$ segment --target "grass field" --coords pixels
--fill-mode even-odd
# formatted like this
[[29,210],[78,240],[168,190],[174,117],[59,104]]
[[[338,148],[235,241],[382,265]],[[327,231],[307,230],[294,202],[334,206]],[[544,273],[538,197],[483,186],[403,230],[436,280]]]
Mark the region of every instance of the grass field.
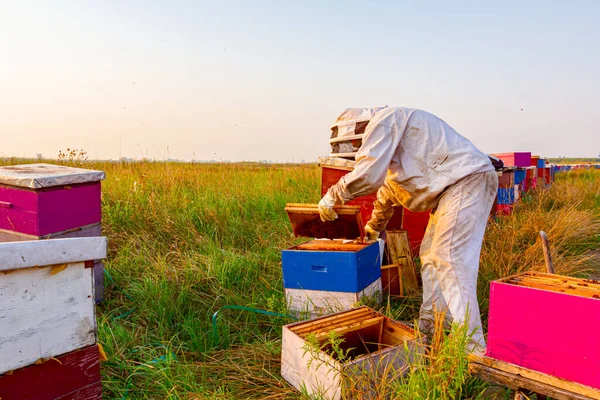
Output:
[[[109,356],[102,369],[105,398],[126,399],[290,399],[301,398],[279,375],[281,326],[290,321],[284,317],[265,316],[235,309],[220,309],[216,334],[211,323],[211,315],[224,306],[241,305],[285,313],[279,250],[295,243],[283,207],[288,202],[317,202],[319,198],[320,171],[315,165],[300,165],[136,163],[93,162],[85,165],[106,171],[107,179],[103,185],[103,228],[109,239],[109,257],[107,261],[106,300],[98,306],[99,339]],[[486,320],[488,281],[524,270],[543,270],[543,256],[538,237],[539,229],[547,232],[553,247],[557,273],[577,275],[600,272],[600,171],[580,171],[561,174],[552,188],[527,198],[517,206],[515,214],[490,223],[483,246],[479,285],[482,314]],[[391,384],[390,389],[397,398],[485,398],[486,384],[468,375],[464,353],[464,334],[456,334],[437,344],[427,365],[415,366],[409,378]],[[387,301],[380,310],[396,319],[411,320],[418,315],[419,297],[400,301]]]

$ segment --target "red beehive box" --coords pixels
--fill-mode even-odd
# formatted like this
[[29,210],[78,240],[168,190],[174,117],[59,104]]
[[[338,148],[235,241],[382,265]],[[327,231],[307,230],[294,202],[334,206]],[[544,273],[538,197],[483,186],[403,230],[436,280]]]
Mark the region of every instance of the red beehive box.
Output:
[[102,399],[102,392],[100,370],[100,360],[98,347],[94,345],[48,360],[43,363],[26,367],[13,371],[13,373],[0,376],[0,398],[4,400],[30,400],[79,399]]
[[[321,196],[325,195],[330,187],[334,185],[345,175],[354,169],[355,161],[338,158],[320,158],[319,162],[322,174],[321,191]],[[351,205],[360,205],[365,207],[366,211],[364,215],[366,223],[370,218],[374,207],[373,204],[376,199],[376,192],[368,195],[358,197],[346,204]],[[402,229],[402,223],[403,207],[394,207],[394,215],[388,223],[387,228],[392,229]]]
[[49,235],[56,235],[74,229],[90,225],[101,223],[101,186],[100,181],[106,178],[104,172],[46,164],[29,164],[23,165],[0,167],[0,230],[35,236],[39,238]]
[[402,220],[402,229],[407,231],[413,254],[419,254],[421,243],[424,237],[427,226],[429,222],[431,211],[423,212],[413,212],[405,208]]
[[491,282],[487,356],[541,372],[596,388],[600,388],[600,341],[596,335],[600,325],[600,282],[549,274],[531,272]]
[[494,156],[502,160],[505,167],[529,167],[531,164],[531,152],[512,152],[510,153],[503,153],[491,154]]

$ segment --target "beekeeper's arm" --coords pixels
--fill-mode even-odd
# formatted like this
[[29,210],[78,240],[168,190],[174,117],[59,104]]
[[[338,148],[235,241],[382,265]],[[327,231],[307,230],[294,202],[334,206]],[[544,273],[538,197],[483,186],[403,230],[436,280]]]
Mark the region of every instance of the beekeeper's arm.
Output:
[[338,183],[330,188],[319,204],[319,209],[322,220],[333,220],[338,217],[332,207],[337,204],[343,204],[359,196],[369,194],[377,190],[384,184],[388,168],[398,145],[403,132],[398,129],[398,120],[403,117],[398,109],[391,109],[377,114],[367,127],[363,139],[363,143],[356,156],[356,162],[354,170],[341,178]]

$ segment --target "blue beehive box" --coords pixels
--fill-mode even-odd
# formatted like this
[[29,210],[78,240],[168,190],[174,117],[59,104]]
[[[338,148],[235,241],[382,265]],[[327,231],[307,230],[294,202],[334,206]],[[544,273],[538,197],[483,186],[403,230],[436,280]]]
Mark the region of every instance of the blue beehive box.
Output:
[[546,159],[542,158],[539,158],[537,161],[537,168],[545,168],[546,164]]
[[361,291],[381,277],[381,269],[380,248],[377,242],[369,244],[342,243],[344,241],[323,241],[315,240],[282,251],[282,264],[284,284],[285,289],[298,289],[356,293]]
[[498,204],[513,204],[515,201],[515,194],[514,187],[512,188],[499,188],[498,191]]

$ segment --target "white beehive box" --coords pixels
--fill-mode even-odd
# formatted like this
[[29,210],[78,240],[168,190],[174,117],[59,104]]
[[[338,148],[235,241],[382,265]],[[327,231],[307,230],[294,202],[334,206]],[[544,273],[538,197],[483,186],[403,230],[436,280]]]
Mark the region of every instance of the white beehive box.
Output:
[[0,243],[0,355],[0,374],[32,364],[41,359],[52,358],[96,343],[97,336],[94,295],[93,261],[106,258],[106,237],[93,237],[88,238],[57,239],[53,240]]
[[[313,396],[330,400],[345,398],[364,399],[379,398],[386,389],[386,383],[404,374],[412,360],[422,353],[421,346],[417,344],[415,333],[412,328],[390,319],[370,308],[364,306],[358,308],[311,320],[294,323],[283,327],[282,344],[282,376],[294,387]],[[339,346],[342,351],[348,351],[346,358],[340,359],[338,354],[327,345],[330,332],[335,332],[342,341]],[[310,341],[310,336],[320,344],[316,349]]]

